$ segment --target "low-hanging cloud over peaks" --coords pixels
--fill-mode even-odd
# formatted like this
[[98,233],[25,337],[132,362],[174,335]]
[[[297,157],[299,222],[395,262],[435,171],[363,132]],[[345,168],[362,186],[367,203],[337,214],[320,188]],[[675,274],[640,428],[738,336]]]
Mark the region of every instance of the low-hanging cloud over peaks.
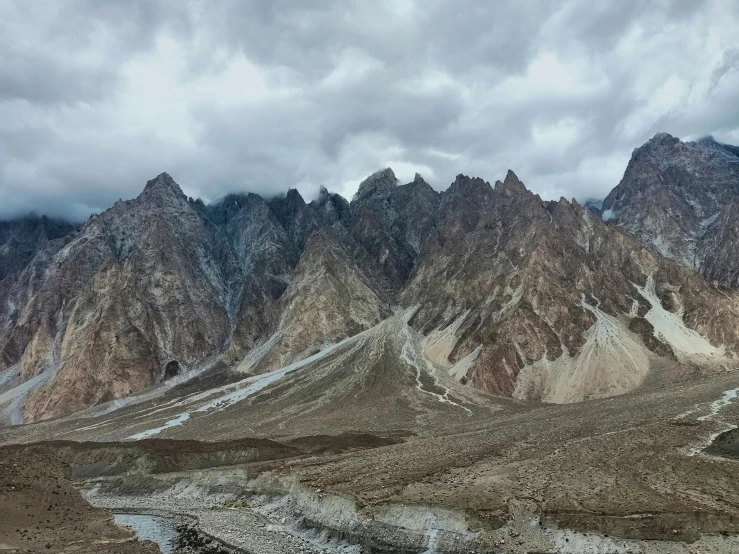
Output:
[[219,2],[83,0],[53,3],[0,0],[0,218],[34,211],[79,220],[140,192],[145,182],[166,169],[189,195],[211,201],[231,191],[252,191],[269,197],[295,187],[308,199],[316,196],[321,184],[350,198],[366,175],[390,165],[402,182],[411,181],[417,170],[435,188],[444,189],[461,172],[493,181],[504,176],[508,166],[542,198],[602,198],[619,181],[633,149],[661,130],[688,140],[712,133],[719,141],[739,143],[739,4],[730,0],[676,1],[551,2],[395,1],[380,2],[230,1]]

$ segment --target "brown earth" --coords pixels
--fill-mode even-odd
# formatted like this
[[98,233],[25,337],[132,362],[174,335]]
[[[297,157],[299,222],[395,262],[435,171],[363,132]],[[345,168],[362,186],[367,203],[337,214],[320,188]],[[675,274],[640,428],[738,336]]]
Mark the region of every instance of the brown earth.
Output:
[[154,554],[160,552],[158,546],[149,542],[137,542],[130,531],[116,525],[108,511],[92,507],[73,486],[65,473],[64,466],[53,456],[32,449],[2,448],[0,452],[0,551],[21,552],[63,552],[131,554],[136,553],[147,553]]

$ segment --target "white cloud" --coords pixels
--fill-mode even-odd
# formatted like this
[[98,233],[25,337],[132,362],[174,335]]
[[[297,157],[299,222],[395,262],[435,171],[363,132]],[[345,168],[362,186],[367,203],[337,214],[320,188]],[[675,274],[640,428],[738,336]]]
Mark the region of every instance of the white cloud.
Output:
[[173,175],[188,194],[212,200],[232,190],[249,190],[271,196],[294,186],[310,199],[322,184],[350,198],[366,175],[389,164],[404,182],[418,170],[436,189],[445,189],[459,172],[493,181],[512,169],[543,198],[602,197],[619,181],[632,150],[660,130],[688,138],[713,133],[718,140],[739,143],[739,5],[731,0],[644,3],[633,0],[594,3],[575,0],[558,3],[525,0],[488,3],[443,0],[366,3],[277,1],[265,3],[154,0],[142,4],[112,0],[77,0],[49,5],[5,0],[0,7],[0,218],[33,210],[81,219],[118,199],[136,196],[146,180],[165,170]]

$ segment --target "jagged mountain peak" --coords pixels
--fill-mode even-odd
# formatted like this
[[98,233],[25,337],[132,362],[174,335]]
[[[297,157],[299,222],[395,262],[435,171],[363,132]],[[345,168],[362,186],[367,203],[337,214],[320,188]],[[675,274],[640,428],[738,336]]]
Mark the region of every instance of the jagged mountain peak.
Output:
[[321,186],[319,192],[318,198],[310,202],[310,206],[326,220],[330,225],[339,221],[345,222],[350,218],[351,209],[348,201],[338,194],[329,192],[325,186]]
[[[601,213],[664,255],[712,277],[718,284],[736,285],[733,276],[739,267],[735,261],[733,241],[723,232],[727,227],[727,218],[720,215],[725,206],[730,205],[739,193],[739,164],[736,157],[737,148],[719,143],[709,136],[696,142],[684,142],[666,133],[660,133],[634,152],[621,181],[604,200]],[[715,259],[724,260],[721,268],[716,266]]]
[[330,200],[331,194],[325,186],[321,185],[319,188],[319,193],[317,197],[313,200],[309,204],[315,207],[322,206]]
[[[339,293],[324,293],[325,280],[332,277],[332,290],[349,294],[345,320],[358,329],[374,325],[389,305],[423,305],[423,332],[433,332],[461,317],[454,348],[438,360],[456,363],[483,347],[470,375],[477,386],[499,394],[514,395],[519,371],[538,363],[528,377],[549,382],[543,356],[566,367],[595,331],[588,331],[598,317],[603,326],[627,332],[596,310],[618,317],[630,317],[632,302],[652,293],[633,291],[632,281],[645,288],[646,271],[663,271],[655,279],[661,293],[686,282],[708,300],[700,300],[690,289],[680,292],[690,330],[700,325],[717,342],[736,347],[733,314],[719,330],[699,318],[711,311],[712,293],[703,280],[689,283],[689,276],[600,219],[574,200],[543,202],[510,170],[494,187],[481,178],[459,174],[446,191],[436,192],[419,174],[402,187],[389,167],[364,179],[352,204],[322,187],[317,199],[307,204],[297,189],[267,200],[254,193],[232,194],[209,206],[188,199],[167,172],[149,181],[139,198],[120,203],[89,222],[81,232],[37,258],[23,274],[2,284],[10,301],[0,307],[0,372],[17,365],[26,380],[49,370],[50,381],[24,412],[34,418],[56,415],[156,383],[171,358],[186,368],[226,349],[228,363],[239,361],[249,350],[279,331],[311,339],[294,352],[295,340],[280,339],[286,360],[327,340],[340,340],[345,326],[328,324]],[[709,225],[706,242],[722,253],[704,274],[736,280],[737,271],[723,271],[735,258],[736,233],[717,232],[732,225],[738,211],[733,204],[714,216],[707,210],[724,198],[710,194],[731,182],[727,156],[665,134],[656,136],[632,161],[624,190],[634,198],[615,207],[620,216],[629,211],[624,205],[667,209],[650,212],[667,218],[671,204],[638,196],[647,192],[668,190]],[[519,396],[572,400],[578,396],[542,391],[538,384],[529,382]],[[87,395],[76,402],[47,407],[46,400],[77,387]],[[712,188],[692,206],[679,192],[700,190],[703,171],[712,179]],[[289,304],[302,323],[282,325]],[[107,381],[84,380],[93,365]],[[306,334],[301,327],[314,319],[325,322]],[[132,377],[118,378],[119,367],[131,367]],[[651,337],[649,327],[640,321],[636,326]]]
[[531,194],[524,184],[517,176],[512,170],[508,169],[506,176],[502,184],[510,191],[513,193],[520,193]]
[[267,203],[260,195],[250,192],[244,193],[229,193],[216,203],[206,206],[205,211],[209,220],[216,224],[225,224],[244,210],[250,211],[255,210],[265,212],[269,212],[269,207]]
[[710,134],[700,138],[695,142],[698,144],[710,146],[716,145],[720,145],[720,143]]
[[523,184],[514,172],[510,169],[508,169],[504,180],[504,184],[508,186],[512,185],[519,186],[517,185],[523,186]]
[[174,194],[186,198],[180,187],[168,173],[164,172],[147,182],[142,195],[149,196],[159,194]]
[[297,189],[290,188],[284,196],[280,195],[266,201],[284,225],[289,223],[296,218],[302,217],[305,210],[308,209],[308,205],[303,198]]
[[669,144],[673,143],[680,142],[679,138],[676,137],[666,132],[657,132],[646,144]]
[[277,197],[270,200],[269,205],[272,210],[276,215],[280,223],[287,232],[292,242],[299,250],[303,249],[308,239],[316,230],[322,226],[322,222],[320,216],[314,208],[308,205],[300,194],[296,189],[290,189],[284,197]]
[[[469,229],[475,226],[483,214],[490,210],[496,197],[496,193],[489,183],[480,178],[475,177],[471,178],[460,173],[447,190],[441,193],[441,199],[438,210],[438,218],[440,222],[453,221],[463,221]],[[502,183],[498,182],[503,195],[510,195]]]
[[732,163],[736,163],[735,158],[739,156],[739,147],[729,144],[727,144],[717,141],[711,134],[698,140],[695,144],[707,149],[720,152],[724,156],[729,158]]
[[[659,165],[689,162],[691,158],[703,158],[703,162],[715,156],[722,158],[739,156],[739,147],[719,142],[711,135],[707,135],[692,142],[683,141],[679,138],[664,132],[659,132],[641,146],[635,149],[632,155],[632,161],[648,157]],[[694,169],[693,163],[688,170]]]
[[360,183],[355,199],[358,203],[376,195],[385,196],[398,186],[398,181],[392,169],[388,167],[382,170],[377,171]]
[[637,159],[641,157],[648,156],[658,155],[667,150],[672,150],[684,143],[678,138],[665,132],[659,132],[643,144],[632,151],[632,159]]
[[286,200],[292,203],[306,204],[304,199],[298,190],[294,188],[290,188],[285,196]]
[[421,194],[422,195],[431,194],[436,195],[440,194],[434,190],[424,179],[420,174],[416,173],[413,180],[397,187],[397,191],[401,191],[401,196],[409,195],[413,196]]
[[455,179],[446,192],[449,193],[463,193],[475,191],[479,192],[482,191],[492,190],[490,183],[479,177],[472,177],[462,174],[458,174]]
[[278,194],[265,200],[271,206],[279,205],[302,206],[308,205],[300,193],[296,188],[289,188],[286,192]]

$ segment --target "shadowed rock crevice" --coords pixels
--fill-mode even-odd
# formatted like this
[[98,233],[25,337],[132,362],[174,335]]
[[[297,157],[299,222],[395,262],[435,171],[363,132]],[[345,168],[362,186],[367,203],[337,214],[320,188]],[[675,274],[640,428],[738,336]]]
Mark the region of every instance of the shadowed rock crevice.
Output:
[[176,376],[180,374],[182,370],[178,361],[176,360],[170,360],[165,366],[163,379],[168,379]]

